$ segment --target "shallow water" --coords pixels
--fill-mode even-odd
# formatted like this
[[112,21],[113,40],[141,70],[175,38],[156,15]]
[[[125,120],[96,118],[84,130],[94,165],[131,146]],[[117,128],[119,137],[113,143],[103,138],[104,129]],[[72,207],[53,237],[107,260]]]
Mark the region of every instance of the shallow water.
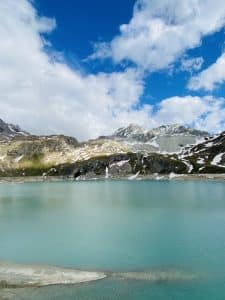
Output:
[[23,299],[79,299],[225,299],[225,182],[195,181],[93,181],[89,182],[6,184],[0,184],[0,260],[21,263],[54,265],[77,268],[88,270],[124,271],[138,271],[179,270],[201,274],[201,279],[189,282],[152,282],[141,280],[111,278],[97,282],[76,286],[55,286],[29,290],[29,298],[25,298],[28,291],[20,290]]
[[79,300],[137,300],[147,300],[151,299],[156,300],[214,300],[224,300],[225,298],[224,280],[218,281],[209,281],[186,283],[163,283],[150,284],[144,281],[125,281],[106,279],[98,282],[73,286],[52,286],[43,288],[18,290],[13,292],[14,296],[10,299],[21,300]]

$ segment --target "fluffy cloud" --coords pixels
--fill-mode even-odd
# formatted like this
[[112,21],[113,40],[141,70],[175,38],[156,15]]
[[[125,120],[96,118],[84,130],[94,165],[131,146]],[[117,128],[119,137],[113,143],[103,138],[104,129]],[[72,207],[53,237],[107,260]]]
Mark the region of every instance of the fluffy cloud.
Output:
[[217,60],[217,61],[206,69],[197,75],[191,78],[188,85],[189,89],[194,90],[205,89],[203,90],[211,91],[216,88],[218,84],[221,84],[225,82],[225,53],[223,53]]
[[[49,44],[47,37],[56,26],[56,20],[37,16],[37,12],[28,0],[0,0],[0,37],[1,41],[0,52],[0,106],[1,118],[8,122],[17,123],[26,130],[35,133],[47,134],[62,133],[75,136],[82,140],[110,133],[117,128],[135,122],[148,128],[166,123],[178,123],[194,125],[200,128],[212,130],[220,130],[225,124],[221,122],[224,118],[223,99],[187,97],[182,98],[176,97],[164,100],[157,106],[142,105],[140,101],[144,88],[143,76],[136,69],[128,68],[123,72],[84,74],[76,69],[72,69],[61,59],[59,60],[53,51],[54,49],[46,51],[45,47]],[[155,7],[152,13],[152,18],[160,21],[159,17],[162,13],[157,6],[157,2],[152,1]],[[135,14],[139,15],[139,21],[142,22],[141,16],[144,12],[143,3],[139,1],[140,8],[136,5]],[[178,21],[186,24],[186,17],[173,17],[174,27]],[[170,28],[172,19],[164,24]],[[135,17],[135,23],[139,22]]]
[[153,117],[157,125],[162,119],[165,124],[174,124],[172,123],[188,124],[197,129],[206,130],[210,132],[218,132],[225,127],[225,122],[224,118],[225,112],[225,98],[215,98],[211,96],[199,97],[189,96],[184,97],[172,97],[161,101]]
[[225,25],[225,2],[222,0],[187,0],[183,1],[179,0],[137,0],[131,21],[127,24],[120,26],[120,35],[114,38],[110,44],[103,43],[95,46],[95,52],[90,58],[97,58],[112,57],[115,63],[118,63],[125,60],[131,61],[143,69],[153,71],[166,68],[172,64],[176,59],[188,49],[193,48],[200,44],[203,36],[213,33]]
[[185,57],[181,59],[181,63],[180,70],[182,71],[186,71],[192,73],[192,71],[199,71],[201,68],[204,61],[204,59],[202,57],[188,58]]
[[0,36],[1,40],[0,55],[0,105],[1,117],[7,121],[19,123],[27,130],[37,133],[51,133],[62,132],[83,139],[106,133],[127,122],[131,122],[135,119],[142,124],[147,121],[149,113],[149,106],[137,108],[139,98],[143,91],[143,82],[137,71],[128,68],[125,72],[105,73],[100,73],[96,75],[88,74],[82,74],[77,70],[72,69],[65,63],[55,60],[55,55],[45,51],[46,41],[42,34],[50,33],[56,25],[55,20],[39,17],[33,6],[26,0],[2,0],[0,4]]

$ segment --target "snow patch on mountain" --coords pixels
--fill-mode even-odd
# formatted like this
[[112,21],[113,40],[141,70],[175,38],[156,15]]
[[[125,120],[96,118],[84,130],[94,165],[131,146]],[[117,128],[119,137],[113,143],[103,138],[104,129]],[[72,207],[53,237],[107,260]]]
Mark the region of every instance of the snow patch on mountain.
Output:
[[112,136],[107,138],[116,139],[123,143],[127,144],[131,149],[131,151],[138,152],[138,151],[155,152],[166,153],[164,152],[172,153],[179,152],[186,146],[191,144],[193,145],[201,142],[210,135],[207,132],[189,128],[182,125],[177,124],[169,125],[164,125],[150,130],[146,130],[138,125],[134,124],[130,124],[128,127],[124,127],[117,130]]
[[220,163],[222,159],[222,158],[225,154],[225,153],[220,153],[216,155],[213,159],[211,163],[211,165],[223,167],[225,168],[225,166],[221,165]]
[[5,123],[1,118],[0,120],[0,139],[6,139],[6,140],[19,136],[28,136],[29,134],[21,129],[18,125],[9,124]]
[[116,165],[117,166],[121,167],[125,164],[129,162],[129,160],[121,160],[121,161],[114,163],[110,165],[110,168]]

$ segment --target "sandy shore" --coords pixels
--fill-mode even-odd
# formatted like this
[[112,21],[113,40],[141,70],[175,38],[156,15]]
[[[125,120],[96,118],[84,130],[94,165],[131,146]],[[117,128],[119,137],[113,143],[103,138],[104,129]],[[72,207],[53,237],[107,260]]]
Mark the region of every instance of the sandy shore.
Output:
[[36,265],[23,265],[7,263],[0,263],[0,288],[11,287],[18,287],[41,286],[61,284],[74,284],[93,281],[99,280],[104,278],[107,276],[102,272],[89,272],[72,269],[67,269],[65,268]]
[[91,180],[89,181],[98,180],[213,180],[217,180],[221,181],[225,180],[225,173],[221,174],[178,174],[172,173],[170,174],[160,174],[140,175],[136,176],[132,175],[121,177],[116,176],[107,178],[103,177],[105,176],[87,177],[82,177],[78,179],[70,178],[71,177],[57,176],[52,176],[44,177],[40,176],[20,177],[0,177],[0,183],[17,183],[40,182],[52,182],[75,181],[85,181]]

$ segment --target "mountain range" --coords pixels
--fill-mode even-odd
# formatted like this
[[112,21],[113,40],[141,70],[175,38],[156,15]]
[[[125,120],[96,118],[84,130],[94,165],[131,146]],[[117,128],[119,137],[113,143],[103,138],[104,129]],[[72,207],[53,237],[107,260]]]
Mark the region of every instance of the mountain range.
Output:
[[152,174],[193,174],[216,173],[225,173],[225,132],[213,135],[211,135],[207,132],[194,129],[177,124],[161,126],[150,130],[147,130],[135,124],[131,124],[126,127],[120,128],[111,135],[102,137],[84,142],[79,142],[76,138],[63,135],[57,135],[43,136],[33,135],[23,130],[18,126],[6,123],[0,119],[0,176],[5,177],[28,176],[63,176],[76,179],[96,178],[99,177],[109,178],[146,176]]

